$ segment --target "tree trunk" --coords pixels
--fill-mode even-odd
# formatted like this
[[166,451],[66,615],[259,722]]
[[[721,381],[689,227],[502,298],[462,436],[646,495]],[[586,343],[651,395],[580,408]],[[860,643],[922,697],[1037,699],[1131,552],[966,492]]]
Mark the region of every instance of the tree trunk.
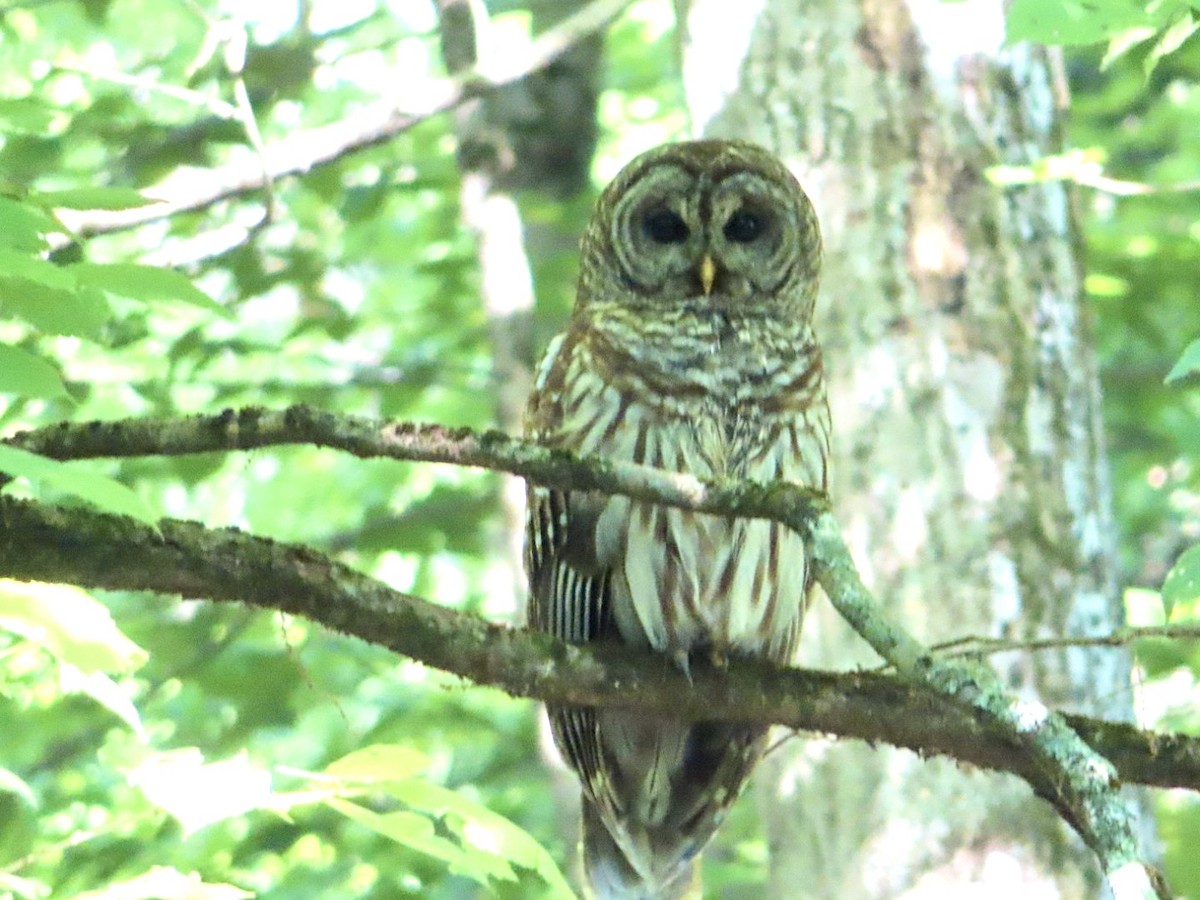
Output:
[[[1058,149],[1058,120],[1064,93],[1047,52],[1024,44],[1005,50],[1001,0],[767,0],[735,5],[719,0],[693,0],[684,51],[685,81],[698,131],[710,136],[747,137],[774,149],[792,166],[821,214],[827,253],[816,327],[825,350],[834,432],[832,500],[867,584],[918,637],[931,643],[968,635],[1023,638],[1106,633],[1120,622],[1109,492],[1100,426],[1098,383],[1082,292],[1077,240],[1068,189],[1057,181],[996,188],[984,174],[992,165],[1024,165]],[[789,742],[763,765],[758,794],[772,850],[771,897],[927,897],[966,883],[1041,897],[1097,896],[1102,879],[1090,855],[1025,784],[1010,777],[972,772],[898,752],[806,737]],[[1125,651],[1077,650],[1006,654],[993,659],[1016,694],[1120,719],[1130,713],[1130,661]],[[807,623],[803,663],[837,669],[877,663],[870,651],[824,606]]]

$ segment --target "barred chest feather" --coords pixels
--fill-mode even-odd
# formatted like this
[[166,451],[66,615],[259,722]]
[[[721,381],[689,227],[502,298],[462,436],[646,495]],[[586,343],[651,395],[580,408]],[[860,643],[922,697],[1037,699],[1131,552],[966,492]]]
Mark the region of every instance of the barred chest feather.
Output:
[[[828,425],[819,351],[807,328],[709,313],[656,317],[649,323],[620,313],[596,321],[559,359],[553,346],[542,379],[561,380],[557,395],[564,398],[546,442],[587,454],[594,453],[712,479],[790,480],[804,485],[825,486]],[[595,553],[600,566],[614,569],[611,585],[614,620],[624,640],[681,657],[696,649],[719,655],[760,654],[777,661],[791,658],[798,637],[809,579],[807,554],[802,539],[784,526],[760,520],[733,520],[615,498],[606,498],[595,522]]]

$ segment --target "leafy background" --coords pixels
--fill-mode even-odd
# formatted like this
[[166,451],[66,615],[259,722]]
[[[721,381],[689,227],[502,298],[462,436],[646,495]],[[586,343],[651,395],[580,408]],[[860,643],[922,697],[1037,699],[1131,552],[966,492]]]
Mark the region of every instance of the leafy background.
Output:
[[[460,215],[451,119],[434,116],[386,143],[272,187],[273,219],[262,224],[263,197],[240,198],[78,244],[69,240],[73,210],[138,208],[142,189],[186,168],[254,157],[237,101],[243,89],[265,141],[340,119],[383,95],[414,102],[442,69],[433,3],[101,0],[27,2],[0,6],[0,434],[59,421],[213,411],[228,406],[305,402],[345,412],[482,427],[493,425],[495,383],[473,239]],[[533,704],[460,682],[287,616],[144,596],[0,582],[0,897],[460,897],[488,888],[500,897],[563,896],[571,830],[555,818]],[[1126,603],[1135,625],[1196,620],[1200,510],[1195,462],[1200,441],[1200,345],[1187,346],[1200,334],[1200,47],[1189,2],[1017,0],[1009,11],[1009,39],[1062,43],[1074,100],[1062,155],[1026,172],[996,172],[997,182],[1053,177],[1077,180],[1096,342],[1100,350]],[[179,516],[317,546],[403,590],[495,619],[516,618],[494,477],[460,469],[359,461],[313,448],[57,465],[0,446],[0,469],[20,476],[4,490],[65,503],[88,502],[138,517]],[[669,3],[640,0],[610,30],[594,186],[637,150],[685,133]],[[1200,652],[1193,643],[1140,640],[1137,705],[1143,726],[1198,731]],[[1176,890],[1200,898],[1200,803],[1170,791],[1156,798],[1168,874]],[[534,247],[537,346],[562,322],[573,292],[573,243]],[[723,833],[727,861],[709,880],[721,897],[761,884],[767,848],[747,808]],[[522,194],[525,221],[570,236],[580,231],[596,188],[574,199]],[[493,3],[494,24],[519,48],[530,19],[516,3]]]

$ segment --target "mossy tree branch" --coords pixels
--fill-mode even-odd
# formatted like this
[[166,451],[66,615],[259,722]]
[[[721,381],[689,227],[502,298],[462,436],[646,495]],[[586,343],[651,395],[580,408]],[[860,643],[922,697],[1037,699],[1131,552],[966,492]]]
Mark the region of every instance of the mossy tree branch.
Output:
[[[861,582],[828,504],[818,493],[788,484],[707,483],[690,476],[550,451],[502,435],[337,416],[300,406],[281,411],[250,409],[184,419],[58,425],[16,436],[9,443],[55,458],[166,455],[294,444],[334,447],[358,456],[444,462],[512,472],[544,485],[625,495],[685,509],[776,520],[802,533],[813,549],[815,574],[838,610],[864,639],[900,673],[903,690],[923,692],[929,707],[913,717],[965,716],[1011,761],[999,767],[1018,773],[1074,827],[1097,854],[1118,897],[1155,895],[1132,830],[1132,815],[1117,794],[1118,777],[1111,761],[1087,745],[1065,718],[1040,706],[1008,698],[990,668],[936,657],[885,615]],[[707,718],[751,718],[807,727],[779,713],[799,701],[770,694],[783,674],[741,665],[729,680],[711,672],[712,684],[689,685],[660,660],[638,661],[615,648],[579,648],[489,625],[395,593],[313,552],[184,523],[166,523],[159,544],[123,520],[8,501],[3,509],[0,571],[18,578],[55,578],[98,587],[136,587],[217,599],[240,599],[305,615],[341,631],[357,634],[440,668],[539,699],[573,703],[665,701],[661,708],[682,709]],[[129,584],[130,554],[141,547],[150,557],[139,576],[184,579],[177,584]],[[65,554],[83,563],[82,546],[103,549],[96,569],[72,573]],[[727,709],[714,703],[713,693],[723,680],[746,691]],[[254,581],[239,579],[249,566],[243,554],[251,546],[260,552],[263,569]],[[35,513],[45,514],[40,541],[27,547],[23,538]],[[44,559],[74,539],[71,553],[57,555],[37,574],[24,559]],[[121,546],[122,572],[103,572],[114,546]],[[78,535],[85,521],[98,532],[88,541]],[[931,743],[914,749],[946,753]],[[782,707],[763,703],[774,695]],[[565,666],[571,676],[556,681]]]
[[[543,701],[580,704],[620,704],[657,711],[680,710],[711,717],[786,725],[796,729],[884,743],[1037,780],[1038,773],[1008,739],[959,706],[897,676],[878,673],[829,673],[734,660],[726,671],[715,671],[698,660],[689,680],[660,657],[613,645],[569,646],[542,634],[501,626],[398,592],[312,549],[248,535],[236,529],[210,529],[193,522],[162,520],[156,529],[116,516],[0,497],[0,575],[21,580],[57,581],[104,589],[149,591],[165,595],[238,603],[302,616],[338,632],[377,644],[473,682]],[[1071,715],[1071,724],[1097,750],[1112,761],[1126,782],[1200,790],[1200,739],[1140,731],[1129,725]]]

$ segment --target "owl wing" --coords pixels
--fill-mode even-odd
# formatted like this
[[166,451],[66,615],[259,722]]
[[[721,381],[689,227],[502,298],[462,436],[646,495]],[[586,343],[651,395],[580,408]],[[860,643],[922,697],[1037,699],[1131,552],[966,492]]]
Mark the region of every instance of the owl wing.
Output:
[[532,486],[528,493],[525,561],[530,586],[529,624],[536,629],[571,643],[586,643],[605,636],[611,627],[609,583],[608,570],[600,566],[594,554],[596,515],[586,508],[593,505],[558,490]]
[[[762,753],[765,728],[715,722],[701,723],[629,711],[553,705],[547,710],[557,745],[582,782],[585,794],[583,832],[585,865],[598,896],[681,898],[689,895],[696,857]],[[533,487],[529,497],[526,556],[530,585],[530,626],[578,644],[618,634],[612,614],[611,570],[601,566],[594,551],[598,498]],[[713,784],[733,786],[714,798]]]
[[[525,562],[529,585],[528,618],[530,627],[571,643],[585,643],[617,635],[612,613],[611,560],[601,560],[597,551],[597,522],[609,499],[600,495],[530,486],[527,495]],[[526,414],[526,435],[544,446],[574,448],[574,436],[564,428],[564,384],[574,338],[570,331],[552,340],[540,369]],[[603,795],[605,765],[597,724],[597,710],[584,707],[550,707],[549,714],[556,741],[570,765],[577,771],[589,796]]]
[[[571,643],[586,643],[608,636],[613,631],[609,569],[601,565],[595,555],[595,529],[599,498],[531,485],[528,494],[525,559],[529,585],[528,617],[530,627]],[[589,794],[595,796],[597,783],[602,783],[605,766],[597,725],[597,710],[584,707],[552,707],[548,710],[555,738],[569,764],[578,773]]]
[[[525,564],[530,587],[529,625],[573,644],[597,640],[611,623],[608,572],[596,557],[595,526],[600,506],[605,498],[530,485],[527,496]],[[569,436],[563,434],[563,386],[571,333],[557,336],[549,346],[526,411],[526,435],[547,447],[570,447]]]

